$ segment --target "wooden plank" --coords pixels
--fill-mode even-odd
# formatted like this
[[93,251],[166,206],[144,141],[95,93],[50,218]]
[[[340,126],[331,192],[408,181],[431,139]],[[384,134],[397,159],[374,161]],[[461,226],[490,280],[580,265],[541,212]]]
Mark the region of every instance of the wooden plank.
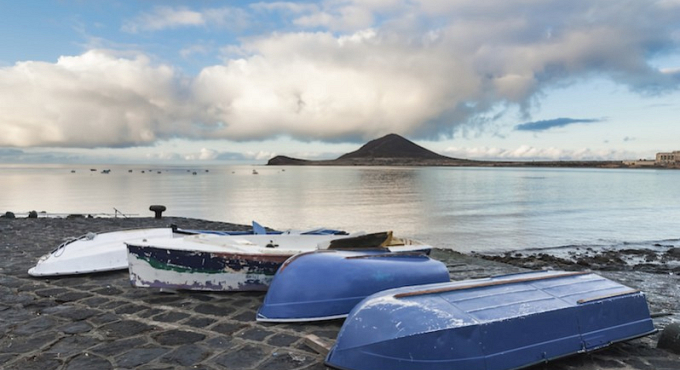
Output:
[[635,289],[631,289],[626,291],[611,294],[578,300],[577,302],[578,304],[582,304],[594,301],[604,300],[605,299],[620,296],[638,293],[641,291]]
[[329,340],[321,338],[313,334],[309,334],[304,337],[304,343],[310,348],[316,352],[320,354],[325,355],[331,350],[332,344]]

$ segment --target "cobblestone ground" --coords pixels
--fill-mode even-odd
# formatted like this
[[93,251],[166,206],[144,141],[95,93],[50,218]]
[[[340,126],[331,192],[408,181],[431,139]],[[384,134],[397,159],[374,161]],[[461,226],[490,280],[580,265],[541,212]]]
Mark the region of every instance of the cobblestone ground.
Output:
[[[39,257],[53,249],[66,238],[90,233],[138,227],[165,227],[172,223],[185,228],[233,230],[247,227],[199,220],[175,218],[96,219],[86,218],[64,219],[0,219],[0,368],[5,369],[223,369],[306,370],[327,369],[323,364],[323,356],[305,345],[304,336],[311,333],[333,342],[343,322],[337,321],[308,324],[262,324],[254,321],[255,313],[263,299],[264,293],[223,293],[195,292],[163,293],[153,289],[136,289],[129,286],[127,271],[55,278],[32,278],[25,272],[33,266]],[[618,344],[593,354],[580,355],[529,368],[533,370],[612,369],[680,369],[680,357],[655,348],[657,335]],[[447,263],[454,280],[520,271],[521,268],[438,250],[432,256]],[[669,316],[658,320],[659,327],[670,321]]]

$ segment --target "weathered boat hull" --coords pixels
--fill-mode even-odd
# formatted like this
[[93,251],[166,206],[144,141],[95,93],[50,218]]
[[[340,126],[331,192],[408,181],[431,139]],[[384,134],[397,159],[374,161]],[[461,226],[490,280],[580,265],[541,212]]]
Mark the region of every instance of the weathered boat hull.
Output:
[[350,251],[317,251],[297,255],[287,260],[275,275],[264,301],[257,314],[257,321],[276,322],[297,322],[335,319],[345,317],[355,305],[367,296],[383,290],[410,285],[417,285],[446,282],[450,280],[448,271],[445,265],[422,254],[393,254]]
[[184,250],[175,250],[128,244],[128,258],[131,284],[135,287],[161,288],[191,290],[220,291],[266,291],[279,267],[292,255],[288,254],[279,254],[258,255],[221,252],[208,252]]
[[651,320],[646,300],[642,293],[591,273],[538,272],[480,280],[393,289],[370,296],[355,307],[346,320],[326,361],[327,365],[340,369],[445,370],[501,370],[516,369],[581,352],[591,351],[617,342],[653,333],[655,329]]
[[[323,234],[317,235],[246,235],[235,237],[216,236],[201,234],[175,240],[149,240],[145,242],[128,243],[128,260],[131,284],[136,287],[143,287],[219,291],[262,291],[267,290],[278,268],[291,256],[324,248],[334,247],[333,241],[343,239],[342,248],[348,247],[348,241],[357,238],[361,248],[373,249],[385,253],[394,251],[429,250],[429,246],[418,243],[398,241],[397,245],[393,246],[391,233],[377,233],[385,234],[378,238],[373,238],[373,234],[356,236]],[[366,243],[368,239],[377,244]]]

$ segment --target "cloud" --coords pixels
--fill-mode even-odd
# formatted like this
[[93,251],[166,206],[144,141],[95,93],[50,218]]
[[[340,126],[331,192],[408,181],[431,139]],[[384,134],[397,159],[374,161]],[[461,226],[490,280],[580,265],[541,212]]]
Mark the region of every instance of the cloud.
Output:
[[573,150],[556,148],[552,147],[546,148],[538,148],[527,145],[523,145],[513,149],[486,147],[467,148],[449,147],[442,152],[443,155],[459,158],[463,158],[480,160],[521,161],[540,160],[561,161],[578,160],[576,161],[593,160],[621,160],[633,158],[644,158],[644,154],[623,150],[595,150],[587,148],[582,148]]
[[544,120],[524,123],[516,126],[515,129],[521,131],[544,131],[556,127],[562,127],[573,124],[582,123],[591,123],[602,122],[604,119],[584,119],[562,118],[556,118],[558,119]]
[[159,31],[187,27],[215,27],[222,28],[241,29],[247,26],[249,22],[249,15],[241,9],[233,7],[214,8],[198,10],[194,10],[184,7],[157,6],[150,12],[145,12],[134,18],[124,22],[122,29],[124,32],[133,33]]
[[122,30],[126,32],[137,33],[141,31],[155,31],[172,28],[191,26],[201,26],[206,24],[206,19],[202,13],[184,7],[176,8],[161,6],[157,6],[152,12],[144,13],[135,18],[124,23]]
[[61,57],[55,64],[43,62],[21,62],[11,67],[0,68],[0,126],[4,134],[0,137],[0,146],[28,147],[32,146],[71,147],[121,147],[151,144],[160,138],[171,137],[178,133],[191,136],[190,122],[194,117],[193,112],[184,117],[186,101],[182,97],[182,80],[175,73],[172,67],[162,65],[154,66],[146,56],[139,54],[132,57],[122,57],[103,50],[93,50],[75,57]]
[[[474,130],[493,124],[505,107],[518,107],[527,117],[545,90],[595,76],[608,78],[644,95],[676,91],[680,86],[680,75],[674,68],[657,69],[647,59],[680,48],[680,6],[677,2],[644,0],[620,2],[585,1],[569,2],[555,0],[510,2],[486,0],[351,0],[320,2],[311,5],[289,2],[263,3],[243,8],[194,9],[187,7],[157,7],[126,22],[123,27],[126,32],[159,32],[175,28],[246,27],[248,37],[224,47],[223,64],[206,66],[193,76],[184,75],[171,65],[158,63],[151,55],[94,49],[75,56],[63,56],[55,63],[25,61],[0,68],[0,146],[105,147],[143,146],[174,138],[201,139],[259,140],[285,135],[297,140],[362,141],[393,132],[415,139],[449,137],[459,128]],[[267,23],[267,12],[280,15],[285,26],[276,32],[259,32],[255,27]],[[551,120],[547,126],[577,123]],[[187,57],[201,49],[184,49]]]

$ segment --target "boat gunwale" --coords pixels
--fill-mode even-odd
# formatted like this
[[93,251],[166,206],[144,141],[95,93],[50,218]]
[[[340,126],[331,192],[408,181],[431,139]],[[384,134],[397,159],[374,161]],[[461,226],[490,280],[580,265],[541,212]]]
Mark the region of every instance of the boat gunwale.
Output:
[[546,276],[524,278],[507,280],[497,280],[450,287],[442,287],[409,292],[399,293],[394,295],[395,299],[406,298],[416,296],[442,293],[479,288],[498,286],[519,283],[541,281],[553,279],[591,274],[591,272],[583,271],[579,272],[571,272]]

